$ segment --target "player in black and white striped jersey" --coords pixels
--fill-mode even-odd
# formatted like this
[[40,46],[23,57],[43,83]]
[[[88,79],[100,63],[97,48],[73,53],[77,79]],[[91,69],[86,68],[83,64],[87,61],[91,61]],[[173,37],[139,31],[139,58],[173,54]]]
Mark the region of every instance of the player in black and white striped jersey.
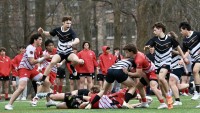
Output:
[[[189,23],[187,22],[181,22],[179,26],[180,31],[184,38],[183,41],[183,51],[187,53],[185,54],[190,54],[192,59],[192,72],[194,77],[194,81],[196,90],[193,97],[190,99],[194,100],[198,100],[200,97],[200,78],[199,74],[200,68],[199,69],[200,65],[200,53],[199,55],[200,51],[200,32],[194,31],[192,31],[192,29]],[[184,58],[187,59],[187,57]],[[200,109],[200,104],[199,107]]]
[[73,53],[72,46],[78,44],[80,41],[77,37],[75,32],[73,31],[71,27],[72,21],[72,17],[70,16],[65,16],[67,17],[63,17],[62,21],[63,25],[60,27],[58,27],[49,32],[48,31],[44,31],[41,27],[38,29],[38,33],[39,33],[46,36],[57,36],[58,38],[57,54],[53,56],[51,63],[48,65],[45,71],[41,81],[39,82],[38,83],[38,84],[42,84],[46,77],[50,72],[50,69],[55,65],[61,61],[65,59],[67,62],[71,62],[72,65],[70,66],[73,72],[74,76],[78,75],[77,74],[76,70],[74,68],[75,65],[78,64],[84,64],[84,60],[80,59],[79,59],[77,55]]
[[165,34],[166,28],[164,24],[159,22],[155,23],[154,26],[151,28],[153,28],[153,32],[156,36],[149,40],[146,45],[145,48],[154,47],[155,49],[155,58],[156,74],[158,74],[159,78],[158,80],[161,85],[162,90],[163,92],[163,96],[164,94],[166,98],[168,103],[168,109],[174,108],[173,107],[172,102],[173,104],[172,96],[170,95],[169,88],[167,81],[165,78],[167,76],[169,76],[170,68],[172,57],[172,56],[171,52],[173,48],[177,48],[178,51],[183,58],[184,56],[184,55],[180,47],[178,42],[174,39],[173,38],[168,36]]
[[125,100],[123,104],[123,107],[130,108],[132,108],[128,103],[130,99],[136,95],[134,92],[135,92],[136,83],[133,80],[133,79],[128,76],[128,73],[126,73],[122,70],[127,69],[131,69],[131,68],[136,66],[136,65],[133,59],[134,54],[138,53],[137,52],[137,49],[135,45],[131,44],[133,45],[125,46],[127,48],[124,50],[126,55],[126,58],[130,58],[128,59],[123,59],[119,61],[114,64],[109,68],[107,73],[106,80],[104,82],[103,88],[94,98],[91,102],[91,103],[88,104],[85,109],[91,109],[92,105],[93,105],[98,101],[99,101],[102,96],[107,92],[112,84],[115,80],[119,83],[121,83],[129,88],[128,92],[125,95]]

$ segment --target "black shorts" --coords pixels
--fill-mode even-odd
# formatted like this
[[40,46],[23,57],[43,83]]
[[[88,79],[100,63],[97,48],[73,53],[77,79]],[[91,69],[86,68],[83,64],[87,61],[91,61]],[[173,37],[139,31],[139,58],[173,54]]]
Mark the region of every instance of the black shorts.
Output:
[[200,63],[200,61],[194,61],[196,62],[192,62],[192,64],[191,69],[193,73],[193,69],[196,63]]
[[72,74],[70,74],[69,77],[70,80],[80,80],[80,79],[79,75],[75,76]]
[[97,74],[97,81],[104,81],[105,80],[106,76],[102,74]]
[[94,73],[78,73],[79,77],[94,77]]
[[12,76],[11,81],[16,81],[16,77],[14,76]]
[[66,76],[65,69],[60,67],[59,67],[57,71],[57,75],[56,78],[65,78]]
[[183,68],[172,69],[171,72],[172,73],[178,77],[180,80],[181,77],[184,73],[184,68],[182,67]]
[[106,81],[109,83],[113,83],[115,80],[119,83],[121,83],[125,81],[126,79],[127,81],[128,75],[124,73],[122,69],[108,69],[108,71],[106,77]]
[[[142,77],[141,79],[140,77],[140,81],[144,86],[148,86],[149,85],[146,80]],[[151,79],[150,81],[154,81],[159,82],[155,79]]]
[[95,79],[95,73],[93,73],[92,78],[93,79]]
[[168,81],[170,74],[170,65],[162,65],[160,68],[156,69],[156,74],[160,74],[159,73],[162,68],[164,68],[168,70],[167,76],[166,74],[166,78]]
[[192,72],[188,72],[188,73],[187,75],[185,71],[184,74],[181,76],[188,76],[188,77],[192,76]]
[[89,90],[87,89],[79,89],[78,92],[77,96],[78,95],[88,96]]
[[61,57],[61,61],[63,61],[65,58],[66,62],[71,62],[67,60],[69,59],[68,58],[71,53],[73,53],[73,51],[71,51],[71,52],[65,55],[66,54],[56,53]]
[[8,76],[0,76],[0,81],[6,81],[10,80],[10,77]]

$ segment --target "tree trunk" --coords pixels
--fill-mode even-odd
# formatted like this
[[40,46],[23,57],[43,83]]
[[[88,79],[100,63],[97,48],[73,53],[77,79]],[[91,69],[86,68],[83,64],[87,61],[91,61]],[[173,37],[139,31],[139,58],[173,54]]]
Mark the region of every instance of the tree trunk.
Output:
[[2,27],[3,25],[2,33],[3,31],[2,35],[3,39],[2,37],[2,46],[6,48],[7,49],[6,53],[9,57],[10,53],[10,47],[11,49],[10,45],[10,41],[9,43],[10,39],[10,38],[8,34],[9,34],[9,19],[8,15],[9,17],[8,13],[9,11],[8,10],[9,4],[8,3],[9,1],[8,0],[4,0],[3,5],[3,14],[2,18],[3,16],[2,22],[3,20]]
[[124,2],[120,0],[113,0],[114,14],[114,44],[113,48],[118,47],[121,45],[121,40],[122,36],[121,29],[122,26],[120,20],[121,13],[120,10],[120,6],[121,2]]
[[90,20],[91,16],[91,0],[83,0],[85,1],[81,1],[80,6],[80,21],[82,25],[84,36],[85,40],[90,42],[92,41],[90,33],[90,24],[91,18]]

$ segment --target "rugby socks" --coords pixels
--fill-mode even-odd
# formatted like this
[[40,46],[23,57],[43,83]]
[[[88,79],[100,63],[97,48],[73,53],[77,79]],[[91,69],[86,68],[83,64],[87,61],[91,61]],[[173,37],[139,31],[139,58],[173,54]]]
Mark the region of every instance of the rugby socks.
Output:
[[92,101],[91,104],[93,105],[98,101],[99,101],[101,97],[98,95],[96,95]]
[[61,93],[62,93],[62,85],[59,85],[59,87],[58,92]]
[[41,81],[45,81],[45,80],[47,76],[43,75]]
[[158,101],[161,103],[164,103],[164,99],[162,99]]
[[129,93],[126,93],[125,96],[125,102],[128,103],[131,98],[132,100],[133,95]]
[[57,85],[54,85],[53,92],[55,95],[57,91]]
[[5,99],[8,99],[8,93],[5,93]]
[[47,96],[48,97],[50,98],[50,95],[54,93],[48,93]]
[[185,90],[186,95],[187,94],[189,94],[189,89],[187,87]]
[[142,102],[147,102],[147,99],[146,98],[142,98]]
[[73,68],[75,67],[70,64],[70,67],[73,73],[76,72],[75,68]]
[[180,103],[180,98],[175,98],[175,101],[179,101]]
[[200,84],[195,84],[196,91],[199,93],[200,93]]
[[37,86],[36,81],[32,81],[32,85],[34,89],[36,95],[37,91]]

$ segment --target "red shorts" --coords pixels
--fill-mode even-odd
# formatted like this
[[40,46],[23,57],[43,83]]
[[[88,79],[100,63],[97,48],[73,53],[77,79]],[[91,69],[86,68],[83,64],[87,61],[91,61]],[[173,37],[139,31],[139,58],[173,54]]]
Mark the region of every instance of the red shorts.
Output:
[[146,74],[147,78],[150,80],[157,80],[157,76],[155,72],[155,71],[156,70],[152,71]]
[[17,72],[14,68],[12,71],[12,76],[16,76],[14,77],[19,76],[18,70]]
[[38,72],[36,68],[35,68],[31,70],[24,68],[23,68],[19,69],[18,73],[19,71],[19,76],[20,78],[25,77],[30,78],[28,79],[32,79],[40,73],[41,72]]
[[[49,76],[49,80],[52,85],[56,84],[55,83],[57,73],[56,75],[56,73],[51,71],[48,76]],[[45,69],[44,67],[42,70],[42,73],[44,73]]]

